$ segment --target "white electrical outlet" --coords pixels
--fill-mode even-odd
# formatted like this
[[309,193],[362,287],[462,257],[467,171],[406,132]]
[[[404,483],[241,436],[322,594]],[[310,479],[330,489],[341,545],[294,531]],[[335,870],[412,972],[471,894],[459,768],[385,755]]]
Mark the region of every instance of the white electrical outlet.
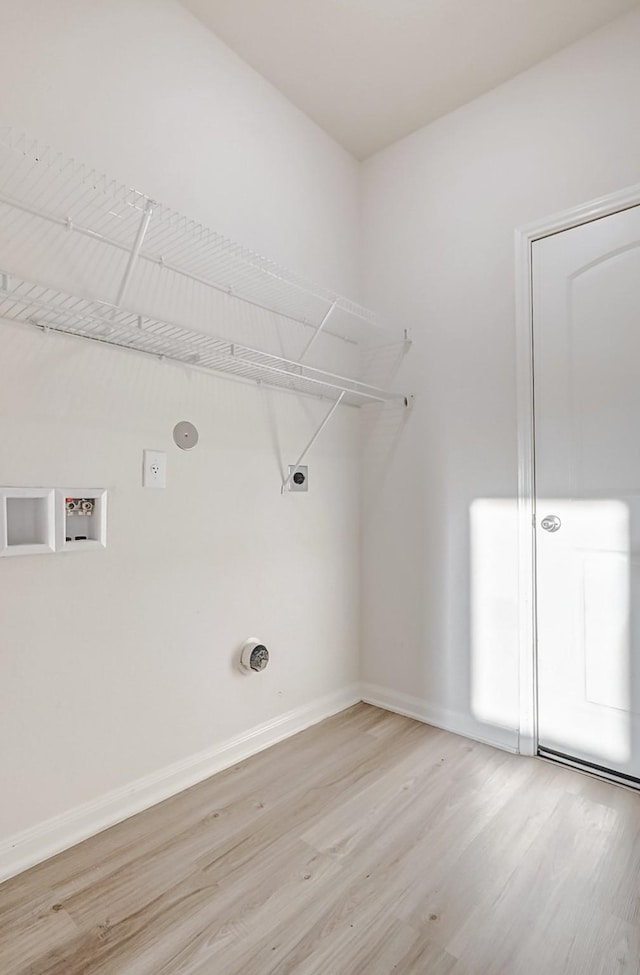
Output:
[[143,486],[149,488],[166,488],[166,453],[161,451],[149,450],[143,450]]

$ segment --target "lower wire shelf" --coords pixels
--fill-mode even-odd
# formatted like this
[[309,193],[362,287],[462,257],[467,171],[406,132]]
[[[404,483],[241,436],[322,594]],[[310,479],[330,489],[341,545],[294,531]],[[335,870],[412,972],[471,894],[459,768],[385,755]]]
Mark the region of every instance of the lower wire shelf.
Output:
[[226,374],[308,396],[360,406],[370,403],[386,403],[409,406],[410,398],[400,393],[390,391],[226,340],[211,334],[200,332],[98,301],[65,293],[0,270],[0,319],[37,326],[41,329],[75,336],[175,361],[207,371]]

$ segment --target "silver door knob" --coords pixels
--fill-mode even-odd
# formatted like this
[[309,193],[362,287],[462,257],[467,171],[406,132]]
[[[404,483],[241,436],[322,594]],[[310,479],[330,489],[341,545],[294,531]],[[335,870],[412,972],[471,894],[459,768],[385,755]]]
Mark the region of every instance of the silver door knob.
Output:
[[556,532],[560,529],[561,525],[561,521],[559,517],[554,515],[550,515],[543,518],[541,522],[541,526],[544,530],[552,533]]

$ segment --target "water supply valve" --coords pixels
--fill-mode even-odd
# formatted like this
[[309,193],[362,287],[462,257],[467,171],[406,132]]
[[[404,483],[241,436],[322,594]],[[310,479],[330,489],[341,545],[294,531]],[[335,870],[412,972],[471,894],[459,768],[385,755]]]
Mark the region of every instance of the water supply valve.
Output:
[[91,516],[93,513],[95,505],[95,499],[67,497],[65,500],[65,508],[67,515]]

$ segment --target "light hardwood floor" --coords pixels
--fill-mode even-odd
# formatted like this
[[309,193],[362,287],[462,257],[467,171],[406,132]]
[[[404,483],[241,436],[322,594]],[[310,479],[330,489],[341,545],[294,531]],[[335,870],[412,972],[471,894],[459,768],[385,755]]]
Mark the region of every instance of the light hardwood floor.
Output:
[[640,796],[629,791],[535,759],[522,759],[366,705],[358,705],[83,843],[0,887],[0,972],[5,975],[354,975],[609,975],[640,972]]

